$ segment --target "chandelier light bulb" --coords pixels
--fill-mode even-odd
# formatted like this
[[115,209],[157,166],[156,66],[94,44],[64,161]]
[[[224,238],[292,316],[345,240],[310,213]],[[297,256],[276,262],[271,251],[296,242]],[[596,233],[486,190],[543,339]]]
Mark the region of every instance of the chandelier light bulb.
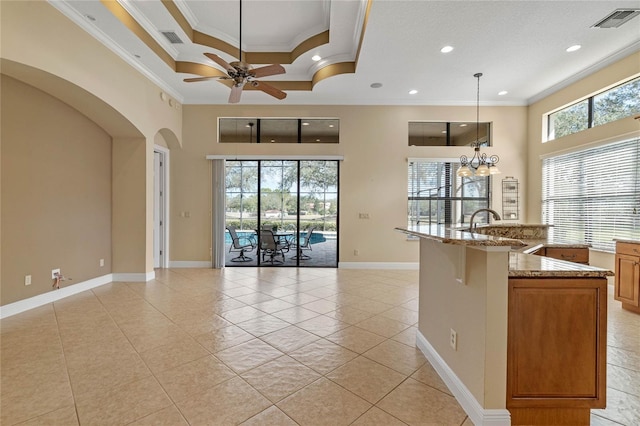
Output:
[[480,165],[479,165],[476,171],[476,175],[479,176],[489,176],[490,174],[489,168],[486,164],[482,164]]

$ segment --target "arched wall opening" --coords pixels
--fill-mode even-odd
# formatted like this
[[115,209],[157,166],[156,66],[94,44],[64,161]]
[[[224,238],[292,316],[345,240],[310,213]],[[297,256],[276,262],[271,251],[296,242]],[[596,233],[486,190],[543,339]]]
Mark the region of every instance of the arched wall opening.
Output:
[[[153,165],[154,135],[147,137],[130,119],[96,96],[73,83],[45,71],[2,58],[1,84],[2,144],[1,148],[2,176],[0,182],[2,201],[0,219],[3,232],[0,259],[1,292],[0,306],[7,305],[52,292],[51,269],[59,269],[68,280],[61,282],[63,287],[104,279],[148,280],[152,277]],[[174,131],[164,128],[157,131],[173,148],[181,146]],[[27,275],[31,284],[25,285]]]

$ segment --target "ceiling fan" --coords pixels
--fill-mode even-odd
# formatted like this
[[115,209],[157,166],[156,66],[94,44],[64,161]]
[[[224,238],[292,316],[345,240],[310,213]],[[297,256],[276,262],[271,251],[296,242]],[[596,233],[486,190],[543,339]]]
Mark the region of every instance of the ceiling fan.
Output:
[[193,82],[204,81],[213,79],[228,80],[232,80],[232,85],[228,103],[239,103],[244,86],[248,84],[280,100],[286,98],[287,94],[271,85],[254,79],[273,75],[284,74],[285,70],[283,66],[279,64],[273,64],[253,69],[250,64],[242,61],[242,0],[240,0],[240,20],[239,43],[239,52],[238,56],[239,60],[229,63],[216,54],[208,53],[203,54],[215,62],[226,70],[228,76],[219,76],[188,78],[183,80],[186,82]]

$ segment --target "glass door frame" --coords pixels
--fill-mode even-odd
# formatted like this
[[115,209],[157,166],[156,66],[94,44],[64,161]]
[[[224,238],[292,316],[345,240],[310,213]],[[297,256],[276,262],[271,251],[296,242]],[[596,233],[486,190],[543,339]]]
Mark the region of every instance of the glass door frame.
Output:
[[[256,249],[256,262],[249,264],[231,264],[225,259],[226,266],[259,266],[322,267],[338,268],[339,259],[339,246],[338,242],[339,230],[339,210],[340,162],[343,157],[308,157],[272,156],[265,157],[242,156],[242,158],[235,157],[231,158],[227,157],[222,159],[230,161],[248,161],[257,162],[257,189],[256,226],[258,247]],[[262,175],[263,163],[269,161],[281,162],[281,167],[285,167],[284,162],[295,162],[296,172],[295,192],[297,209],[295,223],[294,241],[300,242],[301,228],[301,204],[302,200],[301,191],[301,175],[302,163],[307,161],[314,162],[335,162],[335,202],[337,206],[335,214],[335,262],[323,265],[314,265],[302,263],[299,255],[301,248],[297,245],[298,254],[293,264],[286,262],[281,265],[273,265],[263,262],[260,255],[260,245],[259,232],[265,220],[262,216],[262,190],[263,182]],[[325,202],[322,208],[323,229],[326,223],[326,201],[324,197]],[[220,159],[222,156],[208,156],[209,159]],[[282,224],[283,215],[281,214],[279,219]],[[225,258],[230,255],[225,250]],[[282,204],[281,213],[286,206]],[[322,194],[326,194],[326,185]],[[226,187],[222,190],[226,195]],[[225,176],[227,167],[225,162]],[[226,205],[224,207],[226,218]]]

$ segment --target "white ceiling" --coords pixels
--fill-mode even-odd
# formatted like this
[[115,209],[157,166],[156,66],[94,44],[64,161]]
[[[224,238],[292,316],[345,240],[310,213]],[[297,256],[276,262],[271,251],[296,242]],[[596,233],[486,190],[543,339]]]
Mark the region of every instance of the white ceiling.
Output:
[[[264,78],[265,82],[290,81],[311,81],[316,72],[331,64],[355,61],[360,46],[355,73],[346,73],[323,79],[309,91],[287,90],[287,99],[280,101],[260,91],[244,91],[240,104],[411,105],[470,105],[476,102],[476,80],[472,75],[482,71],[480,98],[483,105],[525,105],[640,49],[640,16],[615,29],[591,28],[595,23],[618,8],[640,8],[640,0],[572,1],[489,1],[373,0],[365,27],[367,0],[243,0],[242,47],[244,52],[291,52],[300,42],[329,29],[330,42],[299,55],[291,64],[283,64],[287,74]],[[178,101],[188,104],[227,104],[229,88],[215,80],[186,84],[182,79],[199,75],[175,72],[122,23],[98,0],[49,0],[54,6],[150,78]],[[119,2],[174,60],[200,63],[220,68],[202,54],[208,52],[220,55],[228,62],[238,57],[209,47],[192,43],[160,0],[120,0]],[[193,29],[221,40],[237,48],[239,35],[239,0],[173,0]],[[159,31],[174,30],[185,44],[170,44]],[[566,48],[577,43],[583,47],[577,52],[567,53]],[[439,51],[445,44],[455,47],[451,53],[444,54]],[[315,53],[322,56],[320,63],[310,60]],[[370,88],[371,83],[382,83],[382,88]],[[412,88],[419,91],[414,96],[408,93]],[[509,91],[507,95],[499,96],[501,90]]]

